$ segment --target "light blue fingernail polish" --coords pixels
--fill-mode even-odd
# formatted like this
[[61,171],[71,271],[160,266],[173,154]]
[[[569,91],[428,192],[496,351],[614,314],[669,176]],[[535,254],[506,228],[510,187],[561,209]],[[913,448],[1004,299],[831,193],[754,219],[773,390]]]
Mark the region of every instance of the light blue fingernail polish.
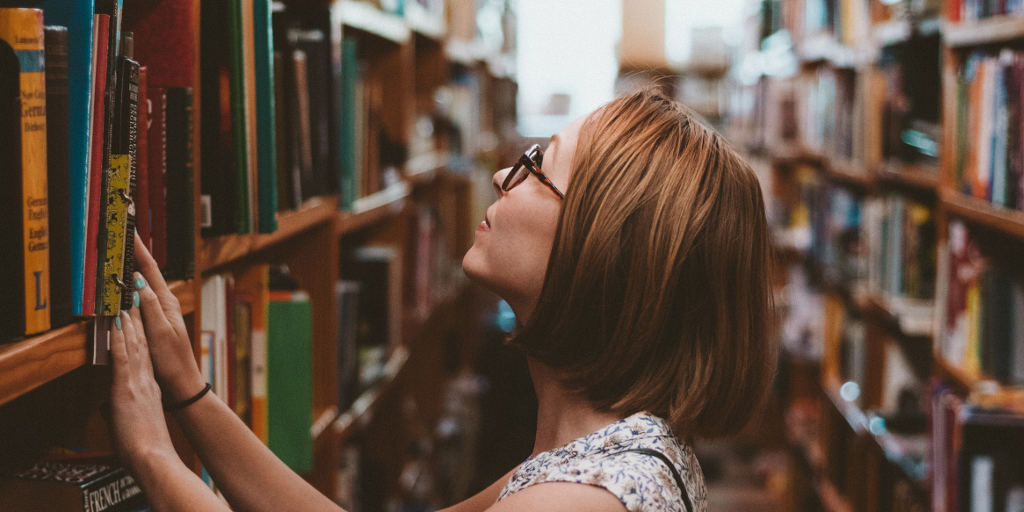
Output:
[[146,281],[141,275],[135,278],[135,288],[138,290],[144,289],[146,285]]
[[138,307],[140,304],[140,297],[138,292],[134,291],[133,293],[132,300],[135,307]]
[[114,319],[115,326],[116,326],[118,330],[122,330],[122,323],[119,315]]

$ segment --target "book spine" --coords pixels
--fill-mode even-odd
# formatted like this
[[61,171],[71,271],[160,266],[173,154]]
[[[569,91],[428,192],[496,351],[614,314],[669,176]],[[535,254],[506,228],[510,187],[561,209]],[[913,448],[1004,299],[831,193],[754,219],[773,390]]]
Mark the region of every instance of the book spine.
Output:
[[[129,281],[136,268],[133,239],[137,221],[137,214],[135,200],[138,195],[137,163],[138,159],[138,110],[139,88],[139,64],[128,58],[123,58],[121,77],[121,134],[118,139],[122,147],[129,157],[129,166],[127,194],[128,201],[123,233],[123,266],[120,272],[122,283]],[[126,292],[122,294],[120,307],[124,310],[130,309],[133,304],[130,287],[125,287]]]
[[98,308],[97,314],[105,316],[116,316],[122,305],[123,279],[126,218],[130,201],[128,194],[130,184],[130,155],[116,153],[111,155],[111,166],[107,173],[107,190],[104,197],[105,207],[104,227],[106,234],[106,240],[101,279],[97,286],[102,294]]
[[20,287],[23,292],[24,316],[24,334],[33,334],[50,329],[48,220],[47,195],[46,123],[46,90],[44,61],[45,54],[43,20],[43,11],[36,9],[12,9],[0,9],[0,37],[13,49],[19,64],[21,106],[21,193],[23,260],[23,282]]
[[84,512],[106,512],[133,511],[145,506],[145,499],[141,488],[136,480],[123,469],[118,469],[103,477],[90,483],[81,489],[82,495]]
[[[12,176],[10,187],[0,187],[0,214],[5,218],[19,221],[0,223],[0,243],[4,247],[22,248],[20,175],[22,171],[21,142],[21,108],[18,58],[12,47],[0,39],[0,108],[0,140],[6,141],[9,146],[7,151],[0,155],[0,176]],[[24,254],[22,250],[0,251],[0,265],[15,270],[0,273],[0,299],[7,307],[0,309],[0,339],[18,338],[24,333],[24,298],[22,273]]]
[[[93,76],[94,24],[95,6],[93,0],[45,0],[40,5],[44,11],[44,19],[47,24],[66,26],[68,31],[68,87],[67,122],[69,177],[70,263],[70,291],[73,315],[83,315],[82,301],[88,212],[91,119]],[[57,322],[57,314],[52,312],[53,324]],[[55,205],[57,199],[51,198],[50,204]],[[61,282],[51,275],[53,282]]]
[[[107,36],[106,63],[105,71],[106,81],[103,91],[105,105],[102,111],[103,120],[100,185],[99,221],[96,241],[98,250],[101,255],[105,253],[109,238],[117,235],[108,232],[105,228],[105,222],[108,217],[107,210],[107,192],[110,187],[107,181],[111,173],[116,120],[118,112],[118,69],[120,65],[121,22],[122,0],[98,0],[97,11],[109,16],[109,24]],[[105,308],[103,302],[105,298],[111,296],[108,292],[109,278],[101,281],[101,277],[106,270],[106,263],[102,256],[97,256],[97,278],[95,294],[97,315]],[[101,93],[97,89],[96,94]]]
[[85,249],[82,300],[82,314],[88,316],[96,315],[96,270],[98,251],[98,242],[103,166],[103,145],[104,115],[106,100],[104,93],[107,77],[106,68],[109,16],[97,13],[94,25],[93,79],[92,96],[93,105],[91,119],[92,123],[90,139],[90,160],[88,178],[88,216]]
[[71,284],[72,278],[71,260],[70,183],[68,105],[69,92],[68,85],[68,28],[60,26],[47,26],[45,30],[46,44],[46,84],[48,195],[49,217],[49,244],[51,327],[63,326],[71,322],[73,313]]
[[151,216],[149,190],[149,133],[151,104],[148,95],[148,68],[140,65],[138,84],[138,102],[136,114],[137,122],[137,145],[135,162],[137,185],[134,197],[136,205],[136,229],[144,245],[151,250],[152,246]]
[[291,115],[292,123],[292,184],[297,208],[314,193],[314,186],[312,154],[309,95],[307,61],[307,57],[304,51],[295,48],[291,55],[290,69],[292,73]]
[[191,88],[172,87],[167,89],[167,196],[166,213],[174,212],[175,218],[167,221],[167,240],[173,240],[175,244],[167,246],[168,258],[167,274],[170,279],[188,279],[193,277],[195,246],[194,228],[195,222],[193,185],[194,181],[193,154],[193,96]]
[[166,183],[167,173],[167,141],[166,137],[167,119],[167,99],[166,88],[151,88],[148,93],[151,105],[148,136],[149,168],[149,187],[148,192],[151,215],[151,235],[149,248],[160,269],[165,269],[167,265]]

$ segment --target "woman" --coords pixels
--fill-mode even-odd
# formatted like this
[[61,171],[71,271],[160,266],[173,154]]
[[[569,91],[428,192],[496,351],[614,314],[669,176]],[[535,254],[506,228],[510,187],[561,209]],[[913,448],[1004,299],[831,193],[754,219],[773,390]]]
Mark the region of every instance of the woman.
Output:
[[[496,172],[493,181],[498,198],[489,208],[462,263],[468,276],[502,296],[512,306],[521,327],[511,341],[526,354],[538,400],[537,430],[532,457],[484,490],[449,511],[618,511],[707,510],[702,471],[687,441],[695,436],[716,437],[738,431],[764,396],[774,370],[775,348],[768,335],[771,307],[768,279],[769,245],[760,188],[750,168],[713,132],[700,125],[682,105],[653,91],[641,91],[613,101],[553,136],[546,152],[533,147],[511,168]],[[118,448],[157,510],[221,510],[225,508],[181,462],[171,445],[161,410],[161,395],[228,501],[238,510],[337,510],[336,506],[273,456],[223,402],[209,394],[196,366],[178,305],[142,244],[135,240],[142,274],[135,278],[141,305],[122,315],[112,337],[114,426]]]

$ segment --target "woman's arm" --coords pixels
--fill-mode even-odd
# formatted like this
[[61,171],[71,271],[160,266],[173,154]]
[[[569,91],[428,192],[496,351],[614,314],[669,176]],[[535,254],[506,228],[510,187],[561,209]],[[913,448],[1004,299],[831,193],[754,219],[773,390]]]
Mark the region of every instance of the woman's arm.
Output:
[[514,468],[489,486],[471,497],[457,504],[437,512],[483,512],[496,503],[501,491],[508,482],[516,468]]
[[325,510],[337,511],[341,509],[278,459],[252,432],[225,403],[211,392],[197,402],[174,414],[190,443],[199,455],[206,469],[236,511]]
[[[174,413],[175,418],[220,490],[237,511],[340,510],[337,506],[279,460],[252,432],[223,401],[208,392],[202,399]],[[205,385],[195,360],[178,301],[166,284],[155,262],[140,238],[135,236],[135,253],[141,273],[135,275],[135,285],[140,297],[142,318],[156,376],[168,402],[177,403],[187,399],[202,390]]]
[[154,377],[147,346],[142,333],[142,325],[138,308],[132,308],[131,313],[121,312],[110,335],[111,343],[113,380],[111,388],[111,414],[115,445],[123,461],[140,484],[151,506],[158,511],[200,510],[205,511],[225,511],[229,510],[195,474],[190,471],[178,457],[171,442],[162,411],[160,391]]

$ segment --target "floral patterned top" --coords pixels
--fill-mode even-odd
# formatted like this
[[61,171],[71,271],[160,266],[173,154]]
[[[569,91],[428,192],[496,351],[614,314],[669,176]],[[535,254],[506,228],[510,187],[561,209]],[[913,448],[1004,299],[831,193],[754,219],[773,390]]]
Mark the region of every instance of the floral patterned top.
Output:
[[657,457],[641,453],[623,451],[640,448],[653,449],[667,456],[674,464],[684,483],[694,512],[707,511],[707,495],[702,471],[692,448],[676,438],[666,421],[652,414],[641,412],[613,423],[597,431],[573,441],[564,446],[527,459],[513,474],[499,496],[498,501],[531,485],[547,482],[575,482],[602,487],[617,497],[630,512],[686,512],[684,502],[672,473],[666,464]]

